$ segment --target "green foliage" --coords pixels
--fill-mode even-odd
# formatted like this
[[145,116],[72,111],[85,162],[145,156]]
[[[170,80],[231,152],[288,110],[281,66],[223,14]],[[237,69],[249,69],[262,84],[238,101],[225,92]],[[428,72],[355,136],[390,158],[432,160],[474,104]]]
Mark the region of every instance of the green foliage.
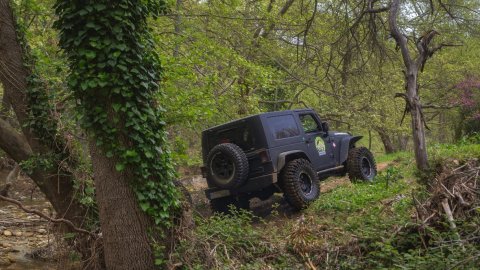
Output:
[[[216,214],[208,218],[196,217],[196,227],[191,236],[185,239],[182,239],[174,255],[176,260],[180,260],[187,269],[228,269],[241,267],[238,269],[264,269],[272,266],[276,269],[285,269],[297,263],[296,259],[282,250],[275,243],[282,238],[279,232],[275,232],[275,229],[264,223],[262,219],[254,216],[251,212],[232,208],[231,214],[227,215],[221,214]],[[262,227],[267,226],[268,230]]]
[[[372,203],[391,197],[406,191],[409,185],[404,181],[396,181],[401,178],[397,169],[392,169],[389,171],[380,173],[375,179],[373,183],[363,183],[363,182],[353,185],[336,187],[335,192],[326,193],[308,209],[317,212],[354,213],[363,209],[370,207]],[[387,186],[387,179],[392,182],[394,182]]]
[[48,171],[54,168],[58,165],[57,160],[58,162],[58,158],[56,155],[52,154],[48,155],[34,154],[28,159],[20,163],[20,165],[22,169],[25,173],[29,174],[33,173],[33,171],[40,168],[40,169]]
[[172,182],[175,176],[167,144],[163,108],[157,104],[157,99],[161,99],[161,93],[157,92],[160,78],[158,57],[152,49],[153,44],[147,23],[148,16],[157,15],[165,6],[163,1],[138,1],[132,0],[114,1],[81,1],[56,1],[55,10],[59,18],[55,25],[60,32],[60,45],[68,57],[70,70],[68,84],[77,103],[79,121],[107,157],[115,158],[117,171],[132,170],[134,175],[130,183],[136,194],[141,209],[149,215],[157,225],[169,225],[172,212],[179,207],[176,190]]
[[428,150],[428,152],[431,157],[431,163],[434,167],[435,165],[444,161],[447,159],[453,159],[464,160],[469,157],[480,157],[480,144],[475,143],[475,136],[472,140],[474,143],[468,143],[468,139],[463,140],[460,144],[436,144],[431,146]]
[[[52,117],[54,114],[54,107],[52,103],[54,93],[48,91],[48,86],[42,78],[40,73],[37,69],[37,55],[33,53],[25,37],[29,33],[26,17],[18,16],[16,27],[17,35],[23,50],[23,63],[28,75],[27,80],[26,98],[28,106],[27,108],[28,118],[25,122],[25,127],[29,129],[40,139],[42,143],[53,149],[55,153],[50,153],[47,155],[57,156],[58,161],[68,158],[66,155],[64,145],[62,138],[57,136],[57,123],[56,119]],[[27,2],[23,8],[29,8],[34,9],[39,7],[32,2]],[[18,15],[20,6],[13,6]]]
[[470,135],[462,137],[462,138],[458,143],[458,144],[463,145],[471,145],[480,144],[480,133],[474,133]]
[[396,152],[388,154],[384,154],[375,156],[377,163],[390,162],[395,162],[410,159],[412,158],[412,153],[404,151],[398,151],[400,152]]

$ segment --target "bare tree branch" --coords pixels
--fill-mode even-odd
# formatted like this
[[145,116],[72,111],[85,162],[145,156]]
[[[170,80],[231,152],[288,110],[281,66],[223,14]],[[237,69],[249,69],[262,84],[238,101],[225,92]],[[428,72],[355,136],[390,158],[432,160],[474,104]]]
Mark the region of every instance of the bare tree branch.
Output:
[[407,38],[401,33],[398,27],[396,18],[398,15],[399,10],[400,0],[392,0],[390,9],[389,14],[389,23],[390,31],[397,44],[401,51],[402,57],[406,65],[411,65],[412,61],[410,54],[408,50]]
[[94,238],[97,238],[97,235],[94,233],[81,228],[76,227],[70,220],[64,219],[62,218],[58,219],[50,217],[37,210],[31,209],[26,208],[22,203],[16,200],[0,195],[0,200],[6,201],[16,205],[20,208],[27,213],[35,214],[42,218],[43,218],[51,222],[58,223],[63,223],[70,227],[72,230],[80,233],[87,234]]

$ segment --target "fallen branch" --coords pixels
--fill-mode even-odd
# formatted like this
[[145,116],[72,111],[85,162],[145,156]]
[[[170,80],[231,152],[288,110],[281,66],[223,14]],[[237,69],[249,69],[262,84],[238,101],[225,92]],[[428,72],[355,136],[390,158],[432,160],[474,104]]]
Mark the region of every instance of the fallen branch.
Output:
[[24,212],[38,215],[38,216],[47,220],[51,222],[58,223],[63,223],[65,224],[75,231],[80,233],[87,234],[94,238],[97,238],[97,235],[91,232],[81,228],[79,228],[73,224],[70,220],[64,219],[62,218],[58,219],[50,217],[37,210],[31,209],[26,208],[22,203],[16,200],[0,195],[0,200],[6,201],[16,205],[24,211]]
[[452,212],[448,203],[448,199],[446,198],[444,198],[441,203],[444,210],[446,214],[448,222],[449,222],[450,228],[459,242],[461,246],[463,251],[465,251],[465,247],[464,246],[461,242],[461,239],[459,234],[457,230],[456,224],[455,224]]

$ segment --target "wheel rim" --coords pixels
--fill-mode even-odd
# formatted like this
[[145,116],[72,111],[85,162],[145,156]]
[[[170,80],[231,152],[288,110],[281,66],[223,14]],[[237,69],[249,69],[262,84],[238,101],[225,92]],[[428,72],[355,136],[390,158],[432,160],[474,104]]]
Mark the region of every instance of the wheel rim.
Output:
[[302,172],[299,177],[300,187],[301,191],[305,194],[309,194],[312,190],[312,180],[310,176],[307,173],[303,172]]
[[367,178],[371,178],[372,174],[372,169],[370,161],[367,157],[363,157],[361,163],[361,170],[363,175]]
[[223,183],[227,183],[233,178],[235,171],[235,166],[233,162],[230,158],[225,155],[221,153],[217,153],[212,159],[211,164],[212,175],[216,176],[217,180]]

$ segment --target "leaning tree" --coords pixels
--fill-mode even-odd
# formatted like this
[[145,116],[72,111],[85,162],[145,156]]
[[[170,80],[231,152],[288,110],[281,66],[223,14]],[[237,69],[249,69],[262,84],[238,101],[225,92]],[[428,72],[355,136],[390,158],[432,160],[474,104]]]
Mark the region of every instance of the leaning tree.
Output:
[[[76,195],[79,191],[75,184],[76,179],[75,172],[79,164],[78,160],[67,143],[67,139],[59,130],[55,111],[46,91],[46,87],[36,71],[34,59],[28,52],[27,42],[23,38],[23,31],[19,31],[10,0],[0,0],[0,82],[3,89],[3,111],[13,110],[15,121],[9,121],[3,113],[0,119],[0,148],[17,163],[22,165],[22,169],[34,182],[52,205],[59,218],[54,220],[64,224],[58,228],[64,232],[79,233],[81,234],[70,242],[75,245],[85,261],[96,258],[91,252],[90,246],[97,237],[84,229],[87,224],[86,220],[92,217],[92,211],[78,200]],[[9,202],[15,202],[11,198]],[[6,199],[4,195],[1,199]]]

